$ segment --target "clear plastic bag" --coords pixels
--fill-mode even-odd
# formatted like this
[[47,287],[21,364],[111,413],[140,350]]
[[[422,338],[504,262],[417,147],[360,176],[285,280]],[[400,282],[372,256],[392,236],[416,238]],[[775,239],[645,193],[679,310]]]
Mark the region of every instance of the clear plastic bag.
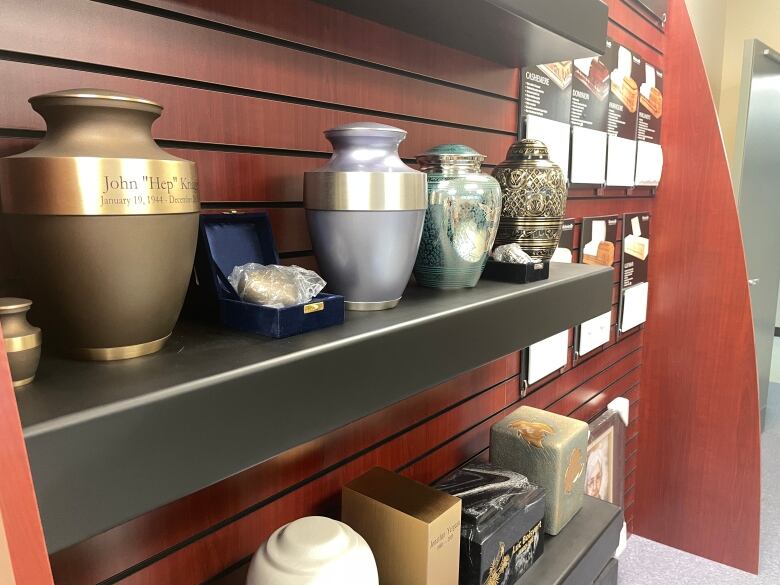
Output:
[[516,264],[527,264],[535,262],[527,253],[523,251],[519,243],[512,243],[504,245],[495,248],[492,255],[495,261]]
[[242,301],[261,305],[273,308],[284,308],[308,302],[322,290],[326,283],[317,273],[297,266],[264,265],[255,263],[248,263],[234,268],[228,279]]

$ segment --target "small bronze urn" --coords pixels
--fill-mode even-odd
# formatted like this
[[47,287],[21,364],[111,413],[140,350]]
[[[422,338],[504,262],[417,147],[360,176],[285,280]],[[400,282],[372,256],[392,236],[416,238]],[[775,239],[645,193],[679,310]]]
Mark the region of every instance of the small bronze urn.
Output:
[[567,181],[560,167],[549,159],[549,153],[545,144],[538,140],[524,139],[513,144],[508,150],[507,159],[494,168],[493,175],[499,182],[503,195],[502,211],[495,246],[518,242],[527,254],[536,260],[549,261],[558,245],[561,233],[567,198]]
[[171,333],[183,303],[194,260],[200,204],[195,164],[178,158],[160,149],[152,138],[151,127],[162,111],[162,106],[142,98],[94,89],[71,89],[30,98],[31,107],[47,121],[45,140],[29,151],[0,160],[0,196],[2,228],[8,230],[19,268],[35,304],[35,319],[46,331],[47,339],[73,357],[94,360],[112,360],[136,357],[158,351]]
[[2,339],[8,358],[14,388],[19,388],[33,382],[40,360],[42,337],[40,328],[31,325],[26,318],[32,302],[26,299],[5,297],[0,299],[0,326],[2,326]]

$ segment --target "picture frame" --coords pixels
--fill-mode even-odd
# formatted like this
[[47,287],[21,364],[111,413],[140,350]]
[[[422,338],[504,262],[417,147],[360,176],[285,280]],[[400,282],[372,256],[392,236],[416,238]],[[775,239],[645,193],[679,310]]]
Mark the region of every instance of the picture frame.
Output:
[[625,438],[626,434],[626,429],[619,412],[608,410],[589,423],[590,431],[586,476],[585,493],[614,504],[622,508],[624,501]]

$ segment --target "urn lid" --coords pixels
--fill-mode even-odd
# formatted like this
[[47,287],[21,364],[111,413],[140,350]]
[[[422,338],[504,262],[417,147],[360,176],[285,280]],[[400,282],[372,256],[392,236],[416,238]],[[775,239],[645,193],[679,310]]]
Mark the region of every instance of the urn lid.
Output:
[[343,137],[364,137],[368,136],[383,137],[396,137],[403,140],[407,133],[405,130],[385,124],[370,122],[354,122],[335,127],[327,130],[324,133],[327,139]]
[[32,301],[27,299],[11,297],[0,298],[0,315],[17,313],[28,308],[32,305]]
[[534,139],[522,139],[512,144],[507,153],[507,161],[528,160],[549,160],[549,150],[546,144],[541,141]]
[[41,107],[54,106],[98,106],[146,110],[157,114],[161,113],[163,107],[155,102],[147,99],[114,91],[91,88],[77,88],[58,91],[31,97],[28,101],[37,112]]
[[421,166],[421,171],[431,166],[452,165],[460,165],[472,167],[479,167],[486,157],[472,148],[465,145],[457,144],[441,144],[433,147],[421,154],[417,156],[417,161]]
[[337,583],[349,585],[377,585],[378,577],[374,557],[366,541],[356,532],[345,524],[325,517],[305,517],[277,529],[261,547],[253,559],[247,580],[248,585],[275,583],[285,585],[333,585]]

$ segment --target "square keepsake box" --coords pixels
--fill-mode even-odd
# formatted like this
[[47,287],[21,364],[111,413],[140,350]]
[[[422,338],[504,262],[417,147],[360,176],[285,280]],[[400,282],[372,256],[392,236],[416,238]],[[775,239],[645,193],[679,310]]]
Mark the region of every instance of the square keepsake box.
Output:
[[190,293],[197,297],[198,310],[214,318],[226,327],[277,338],[281,338],[343,323],[345,317],[343,296],[321,293],[308,303],[285,308],[271,308],[256,304],[243,302],[227,279],[234,267],[251,262],[262,264],[279,264],[279,257],[275,246],[267,213],[249,213],[245,214],[201,214],[195,265],[195,282]]
[[461,502],[458,498],[382,468],[374,468],[347,484],[342,491],[342,521],[349,525],[367,541],[375,557],[379,574],[379,582],[383,585],[457,585],[460,540]]
[[500,467],[510,469],[526,476],[533,483],[545,489],[546,500],[545,531],[551,535],[556,535],[582,507],[585,483],[589,424],[571,418],[526,406],[522,406],[491,427],[490,452],[491,462]]
[[485,463],[471,463],[463,466],[436,483],[434,487],[462,499],[462,510],[459,585],[489,585],[512,584],[524,573],[543,552],[544,542],[542,524],[545,508],[544,490],[534,485],[523,475]]

